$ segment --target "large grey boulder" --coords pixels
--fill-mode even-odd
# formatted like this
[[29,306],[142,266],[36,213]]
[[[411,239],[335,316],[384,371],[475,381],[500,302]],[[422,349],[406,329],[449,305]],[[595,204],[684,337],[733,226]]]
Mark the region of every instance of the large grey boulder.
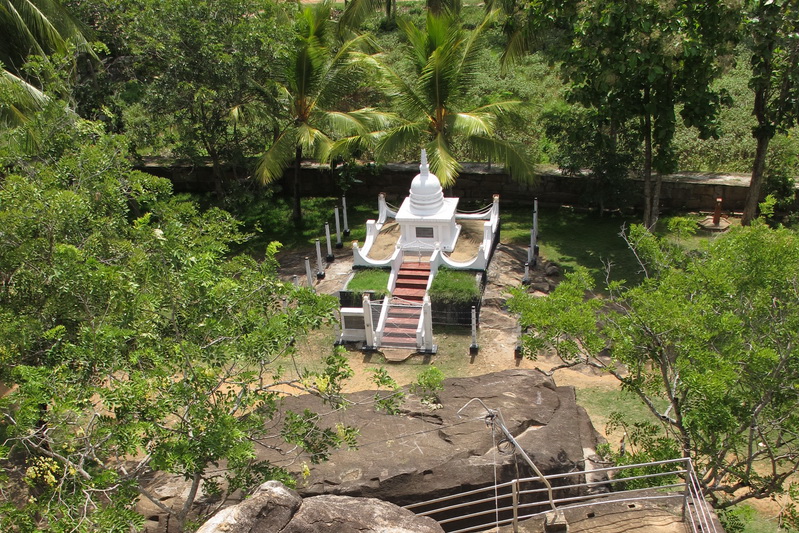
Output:
[[[502,435],[486,423],[487,410],[476,401],[458,413],[472,398],[478,398],[488,407],[498,412],[510,432],[545,475],[585,470],[600,438],[584,410],[577,405],[574,388],[556,386],[551,378],[536,370],[513,369],[481,376],[445,380],[439,408],[432,409],[410,394],[400,414],[392,415],[374,410],[374,391],[364,391],[346,396],[352,403],[347,409],[333,412],[317,398],[309,395],[285,398],[280,409],[301,412],[305,409],[329,415],[322,417],[322,423],[351,425],[359,429],[358,448],[334,450],[326,461],[316,465],[309,455],[272,446],[257,446],[258,458],[295,471],[298,481],[297,494],[307,500],[314,496],[331,495],[378,499],[402,506],[492,485],[495,479],[501,482],[534,473],[509,447],[501,445]],[[180,507],[185,487],[179,484],[166,492],[158,489],[172,487],[162,474],[148,487],[166,507]],[[147,532],[162,533],[174,530],[172,524],[155,506],[141,510],[149,517]],[[212,510],[217,503],[201,496],[196,509],[201,512]],[[279,435],[282,416],[274,419],[273,434]]]
[[[549,376],[535,370],[514,369],[476,377],[445,380],[444,390],[440,395],[441,409],[432,410],[411,398],[400,415],[376,413],[368,400],[371,393],[358,393],[349,398],[357,403],[341,414],[341,420],[360,429],[359,448],[352,450],[337,450],[328,461],[311,467],[310,475],[298,485],[298,492],[305,496],[327,494],[373,497],[404,505],[493,484],[496,475],[500,481],[514,479],[518,470],[522,476],[533,475],[532,470],[514,454],[497,450],[497,443],[504,437],[486,424],[486,411],[479,402],[473,402],[459,416],[457,412],[473,398],[479,398],[486,406],[499,412],[507,428],[545,475],[584,470],[586,457],[593,453],[599,438],[583,409],[577,406],[573,387],[557,387]],[[295,408],[313,408],[311,397],[299,397]]]
[[260,486],[251,497],[236,505],[222,510],[204,524],[196,533],[419,533],[442,533],[443,529],[432,519],[418,516],[393,504],[374,499],[355,498],[340,496],[319,496],[303,499],[294,491],[275,481],[270,481]]

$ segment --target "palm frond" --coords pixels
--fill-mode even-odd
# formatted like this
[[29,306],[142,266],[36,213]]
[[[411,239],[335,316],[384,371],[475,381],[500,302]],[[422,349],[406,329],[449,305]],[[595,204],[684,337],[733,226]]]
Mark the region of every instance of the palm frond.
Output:
[[347,4],[339,20],[339,25],[344,28],[357,29],[370,15],[383,6],[385,0],[350,0]]
[[410,45],[411,57],[418,73],[419,73],[426,63],[429,55],[428,44],[428,38],[427,33],[416,26],[410,20],[403,17],[396,17],[397,24],[404,34]]
[[0,72],[0,91],[6,94],[6,98],[0,107],[0,123],[6,127],[19,125],[27,121],[32,112],[42,109],[49,99],[43,92],[7,70],[3,69]]
[[394,155],[407,148],[417,146],[421,148],[422,140],[425,130],[424,125],[417,122],[409,122],[393,128],[387,131],[379,140],[375,152],[375,156],[376,160],[382,162],[386,161]]
[[476,135],[484,135],[491,136],[494,132],[495,115],[488,113],[472,113],[456,113],[448,114],[446,118],[448,128],[455,134],[470,137]]
[[296,155],[298,132],[296,128],[289,128],[282,133],[265,153],[261,157],[255,171],[255,175],[259,182],[263,184],[268,184],[281,179],[285,170],[291,163],[294,159]]
[[480,24],[471,31],[470,31],[464,44],[461,58],[461,62],[458,67],[461,77],[461,83],[468,84],[471,80],[473,74],[478,63],[479,46],[483,37],[484,32],[488,27],[492,23],[497,19],[499,13],[498,10],[492,10],[485,14]]
[[481,156],[486,158],[490,157],[503,163],[508,173],[515,179],[527,183],[534,183],[536,176],[536,165],[522,145],[501,139],[477,135],[469,138],[468,141],[477,156]]
[[392,114],[378,111],[372,108],[363,108],[355,111],[347,112],[334,111],[325,113],[324,121],[329,124],[332,132],[338,133],[344,135],[350,135],[355,134],[362,135],[366,134],[375,129],[382,129],[388,126],[392,122],[397,118]]
[[520,100],[506,100],[504,101],[494,102],[480,106],[471,111],[471,113],[480,114],[487,113],[499,116],[515,112],[529,105]]
[[397,72],[387,65],[381,63],[379,67],[382,74],[381,79],[387,86],[387,91],[393,99],[395,99],[401,110],[403,116],[411,120],[423,117],[430,118],[429,114],[430,110],[428,105],[418,92],[416,85],[409,83],[408,79]]
[[373,150],[384,134],[383,132],[370,132],[363,135],[357,135],[341,138],[334,141],[330,147],[328,155],[329,160],[333,160],[339,158],[348,158],[355,154],[359,154]]
[[310,154],[325,153],[327,148],[332,142],[328,135],[319,129],[307,123],[302,123],[297,128],[297,146],[300,146],[304,154]]
[[452,153],[445,137],[440,133],[429,143],[426,146],[431,171],[438,177],[442,186],[447,187],[452,185],[455,181],[462,167]]
[[522,29],[513,32],[508,39],[505,48],[500,57],[500,63],[501,73],[506,74],[512,66],[516,64],[529,53],[531,47],[527,32]]
[[0,61],[4,62],[13,70],[18,70],[28,55],[35,54],[45,56],[54,52],[63,53],[67,52],[67,43],[72,43],[78,51],[88,54],[97,59],[86,38],[91,30],[70,14],[58,0],[3,0],[0,4],[0,27],[4,28],[7,36],[0,45]]

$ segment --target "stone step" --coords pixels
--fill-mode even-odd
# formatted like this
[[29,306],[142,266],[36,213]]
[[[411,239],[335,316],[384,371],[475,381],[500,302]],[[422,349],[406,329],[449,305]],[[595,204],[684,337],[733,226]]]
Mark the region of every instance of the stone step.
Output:
[[419,315],[413,317],[404,317],[388,316],[385,324],[385,328],[391,328],[395,329],[402,328],[413,328],[414,332],[418,324],[419,320]]
[[422,302],[427,291],[425,289],[409,288],[399,287],[394,290],[392,294],[394,296],[405,300]]
[[416,338],[415,331],[411,333],[409,329],[408,332],[384,332],[382,339],[382,344],[393,346],[399,346],[412,348],[416,348]]
[[429,277],[430,271],[410,270],[401,269],[398,273],[398,278],[405,278],[422,279],[427,280]]
[[415,288],[419,288],[426,289],[427,285],[427,278],[413,278],[399,277],[396,282],[395,286],[398,287]]
[[400,264],[400,270],[417,271],[421,272],[425,271],[429,272],[431,270],[430,263],[405,262]]

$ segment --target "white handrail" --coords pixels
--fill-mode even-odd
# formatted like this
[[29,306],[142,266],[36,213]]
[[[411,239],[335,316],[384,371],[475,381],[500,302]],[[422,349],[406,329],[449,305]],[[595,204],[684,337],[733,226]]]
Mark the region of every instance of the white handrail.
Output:
[[[583,471],[546,475],[542,479],[549,481],[571,477],[586,479],[587,475],[594,476],[598,473],[621,472],[632,469],[656,466],[672,465],[676,468],[661,472],[624,477],[615,477],[600,481],[590,481],[551,486],[554,491],[568,491],[564,497],[552,499],[550,503],[557,504],[560,510],[603,504],[608,497],[622,496],[611,501],[616,502],[639,501],[684,498],[684,512],[688,516],[691,529],[694,533],[716,531],[708,505],[703,497],[689,458],[675,459],[630,465],[614,466]],[[452,516],[452,511],[462,508],[466,510],[480,503],[485,504],[496,500],[496,490],[511,488],[511,492],[500,494],[499,499],[510,499],[519,484],[541,482],[541,478],[537,476],[513,480],[405,506],[409,511],[425,507],[425,511],[413,511],[421,515],[434,517],[438,513],[447,512],[450,516],[439,521],[442,525],[482,516],[494,518],[497,512],[513,510],[512,506],[497,507],[478,512]],[[668,476],[681,476],[681,481],[659,486],[624,490],[607,493],[587,493],[575,496],[568,493],[580,488],[589,489],[594,487]],[[511,523],[513,519],[491,520],[453,531],[453,533],[463,533]],[[543,487],[518,491],[516,497],[546,492],[550,489]],[[520,504],[518,508],[539,508],[548,504],[545,500]],[[641,493],[658,489],[667,490],[686,489],[678,493],[641,495]],[[519,519],[527,519],[553,511],[547,510],[518,516]],[[687,505],[686,490],[694,506]],[[450,506],[446,503],[452,501],[458,501]],[[470,495],[478,498],[468,499]]]

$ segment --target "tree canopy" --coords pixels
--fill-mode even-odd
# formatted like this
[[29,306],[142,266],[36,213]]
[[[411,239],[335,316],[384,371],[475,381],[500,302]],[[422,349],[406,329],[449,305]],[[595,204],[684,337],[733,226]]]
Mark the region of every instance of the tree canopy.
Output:
[[797,351],[799,316],[799,238],[793,231],[758,224],[715,239],[702,251],[688,252],[658,239],[639,226],[632,227],[627,238],[647,277],[640,286],[610,285],[606,298],[593,294],[593,282],[583,271],[570,275],[548,298],[536,298],[518,291],[509,303],[528,329],[524,344],[532,358],[542,350],[553,350],[567,366],[583,362],[601,368],[616,377],[624,388],[636,394],[661,424],[675,451],[693,459],[703,490],[718,506],[725,507],[750,498],[764,498],[787,489],[787,482],[799,468],[799,413],[795,410],[799,396],[799,371]]
[[[283,370],[294,352],[295,340],[331,317],[333,299],[282,281],[276,275],[275,244],[268,246],[263,260],[231,254],[231,245],[247,239],[231,215],[218,209],[200,210],[193,202],[172,195],[169,181],[131,170],[123,138],[106,134],[101,125],[80,119],[55,100],[23,126],[8,132],[4,139],[28,137],[27,128],[49,132],[30,153],[22,142],[5,142],[0,151],[0,337],[0,381],[12,390],[0,400],[0,461],[3,465],[0,488],[16,495],[0,502],[0,529],[14,531],[129,531],[143,523],[132,507],[141,494],[185,524],[201,481],[207,494],[250,488],[266,478],[291,479],[281,469],[255,459],[255,442],[312,449],[321,458],[328,447],[354,442],[351,428],[319,429],[315,413],[298,413],[276,434],[269,423],[287,386],[332,398],[348,375],[343,358],[332,355],[316,374],[303,371],[286,376]],[[189,481],[189,495],[182,509],[166,509],[140,480],[152,471],[170,472]],[[228,464],[223,473],[209,468],[222,460]]]

